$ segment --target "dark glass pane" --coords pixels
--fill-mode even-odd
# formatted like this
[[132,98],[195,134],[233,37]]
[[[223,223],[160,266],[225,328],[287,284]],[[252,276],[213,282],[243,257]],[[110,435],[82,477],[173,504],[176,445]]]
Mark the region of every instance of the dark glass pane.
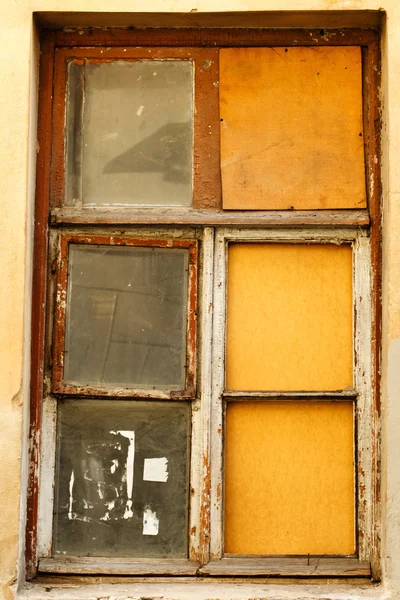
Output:
[[183,389],[185,384],[188,269],[188,249],[174,249],[130,247],[88,246],[73,244],[70,246],[64,381],[74,384],[100,386],[122,386],[142,388]]
[[58,452],[56,466],[55,512],[54,516],[53,555],[141,557],[187,557],[190,423],[190,405],[181,403],[89,400],[69,400],[60,403],[58,413]]

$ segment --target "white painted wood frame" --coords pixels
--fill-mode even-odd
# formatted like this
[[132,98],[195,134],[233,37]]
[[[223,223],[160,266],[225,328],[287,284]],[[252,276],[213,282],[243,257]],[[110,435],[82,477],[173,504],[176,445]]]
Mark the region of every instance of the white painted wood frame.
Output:
[[[224,399],[247,400],[297,400],[301,399],[326,400],[333,397],[354,402],[355,428],[355,475],[356,555],[350,559],[363,564],[363,569],[368,571],[371,554],[373,484],[372,467],[372,436],[374,432],[371,401],[372,396],[371,349],[372,314],[371,307],[371,257],[369,233],[361,230],[355,231],[344,229],[303,229],[299,230],[287,229],[278,230],[268,229],[239,229],[225,228],[217,231],[215,245],[214,311],[213,339],[211,469],[212,484],[211,491],[211,543],[210,548],[211,564],[200,572],[218,575],[244,574],[247,564],[250,575],[256,562],[258,574],[271,573],[271,559],[267,557],[224,557],[223,534],[224,519],[223,498],[224,479],[223,474],[224,452]],[[354,390],[345,390],[337,392],[288,392],[280,391],[252,392],[228,392],[225,388],[226,297],[227,293],[227,249],[229,242],[298,243],[321,243],[332,244],[351,243],[353,252],[353,370]],[[293,559],[281,557],[280,563],[284,572],[294,575],[293,569],[285,568],[285,562]],[[343,566],[340,561],[345,557],[338,557],[336,574],[341,574]],[[277,573],[276,564],[272,570]],[[331,564],[335,559],[331,557]]]
[[[44,415],[42,441],[39,516],[39,570],[46,572],[81,573],[195,575],[202,564],[201,574],[222,575],[264,574],[279,573],[293,576],[310,573],[310,565],[290,558],[246,557],[224,558],[223,547],[223,416],[224,398],[238,399],[291,401],[301,399],[324,400],[336,398],[355,402],[355,422],[356,490],[357,539],[358,555],[349,561],[342,557],[328,558],[329,568],[322,561],[318,567],[321,577],[326,572],[332,575],[341,573],[367,575],[371,550],[373,477],[371,444],[373,432],[371,398],[371,289],[370,242],[368,232],[363,230],[333,229],[224,229],[216,230],[214,243],[214,228],[206,227],[201,238],[200,255],[198,365],[196,398],[192,403],[192,427],[190,485],[189,554],[188,561],[131,559],[107,559],[106,569],[104,559],[51,559],[54,471],[56,444],[56,400],[52,397],[45,398],[43,407]],[[353,353],[354,389],[340,392],[287,392],[283,391],[247,392],[230,392],[225,390],[226,283],[227,277],[227,246],[230,241],[237,242],[351,244],[353,249],[353,281],[354,333]]]
[[[200,235],[191,230],[184,231],[146,230],[145,235],[141,231],[141,237],[184,237],[188,239],[200,238],[198,263],[199,267],[198,310],[200,317],[198,325],[197,359],[198,371],[196,397],[190,402],[192,409],[191,454],[189,490],[188,559],[147,559],[64,557],[52,557],[53,516],[55,478],[55,460],[57,448],[57,400],[53,395],[43,399],[43,431],[41,441],[38,529],[38,550],[39,572],[83,574],[89,572],[95,573],[153,575],[195,575],[200,563],[208,563],[208,551],[209,533],[202,530],[200,519],[205,510],[209,515],[210,496],[209,459],[211,406],[211,367],[214,243],[214,230],[206,227]],[[129,236],[138,235],[139,231],[129,232]]]

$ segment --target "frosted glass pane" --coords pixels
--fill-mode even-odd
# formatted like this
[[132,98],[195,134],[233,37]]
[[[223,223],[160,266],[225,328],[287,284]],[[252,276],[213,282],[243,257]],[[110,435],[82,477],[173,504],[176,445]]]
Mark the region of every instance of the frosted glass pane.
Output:
[[236,554],[351,554],[355,551],[354,528],[354,444],[353,405],[349,402],[308,402],[235,402],[227,404],[225,446],[225,552]]
[[67,118],[67,163],[66,204],[79,206],[120,205],[171,205],[190,206],[192,197],[193,130],[193,67],[190,61],[166,60],[162,61],[117,61],[110,63],[77,65],[71,64],[69,68]]
[[188,500],[190,428],[190,406],[183,403],[71,400],[60,403],[58,413],[58,452],[56,462],[55,502],[53,538],[53,555],[143,557],[187,557]]
[[94,246],[70,245],[64,378],[66,382],[80,385],[137,387],[141,388],[184,389],[185,383],[188,270],[188,251],[184,249]]
[[332,390],[344,389],[353,385],[353,341],[352,250],[350,245],[316,244],[299,244],[231,243],[228,252],[227,341],[226,360],[226,388],[234,390]]

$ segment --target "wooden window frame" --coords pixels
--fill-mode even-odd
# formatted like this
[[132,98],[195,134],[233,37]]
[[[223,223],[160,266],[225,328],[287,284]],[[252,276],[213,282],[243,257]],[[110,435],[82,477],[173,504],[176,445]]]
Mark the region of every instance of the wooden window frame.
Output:
[[[371,330],[370,239],[367,232],[351,230],[262,230],[221,228],[217,231],[215,240],[214,309],[211,427],[211,477],[213,484],[211,489],[210,562],[199,570],[203,573],[216,576],[249,574],[254,575],[284,573],[289,576],[317,574],[324,576],[344,574],[362,576],[370,575],[370,560],[373,487],[372,489],[372,456],[368,450],[373,435],[369,383],[371,379]],[[300,401],[347,401],[355,403],[355,471],[357,478],[355,485],[357,495],[355,499],[356,515],[356,551],[354,555],[337,557],[323,556],[310,557],[225,555],[223,548],[223,495],[224,485],[223,474],[224,416],[226,403],[232,401],[240,402],[253,401]],[[354,389],[334,391],[306,391],[302,390],[286,392],[281,390],[263,392],[227,390],[225,386],[225,352],[226,332],[227,262],[228,246],[229,242],[275,244],[351,244],[353,255],[353,367]]]
[[[188,336],[193,352],[189,352],[193,374],[198,370],[201,375],[199,382],[182,392],[162,392],[132,389],[95,389],[83,387],[62,386],[61,391],[57,386],[62,372],[58,366],[45,370],[49,373],[55,373],[57,380],[52,378],[47,382],[43,403],[42,439],[39,475],[41,483],[38,500],[38,524],[37,567],[39,573],[71,573],[75,574],[96,573],[121,574],[193,576],[198,570],[204,544],[200,528],[201,508],[201,499],[206,492],[204,483],[202,454],[207,442],[205,438],[207,428],[203,424],[204,415],[201,409],[201,397],[209,395],[205,387],[210,384],[202,374],[209,371],[206,364],[211,349],[211,331],[197,340],[197,314],[206,328],[207,315],[197,304],[198,292],[204,297],[212,291],[210,275],[204,269],[212,263],[213,256],[209,232],[200,233],[194,229],[174,230],[153,230],[134,229],[129,236],[113,235],[96,235],[54,232],[50,244],[51,264],[58,264],[49,286],[49,313],[54,315],[54,327],[49,326],[58,336],[57,347],[52,352],[61,359],[64,346],[65,298],[69,243],[76,243],[96,246],[106,243],[110,246],[176,248],[189,249],[188,306]],[[55,482],[55,462],[57,439],[57,404],[64,396],[78,399],[93,398],[125,399],[133,402],[143,400],[189,402],[191,406],[191,428],[189,486],[188,559],[161,559],[70,557],[59,556],[52,558],[53,513]],[[52,332],[48,331],[47,346],[50,350]],[[196,366],[196,354],[202,364]]]
[[[60,239],[59,258],[58,262],[53,355],[52,380],[52,394],[78,395],[93,397],[134,397],[144,399],[148,398],[173,400],[190,399],[195,397],[197,317],[197,249],[198,245],[196,240],[137,238],[109,235],[62,235]],[[159,389],[149,390],[134,386],[126,387],[75,385],[64,383],[63,374],[66,320],[67,281],[70,244],[91,245],[104,245],[112,247],[172,248],[188,249],[189,253],[188,294],[186,338],[186,364],[185,385],[184,389],[171,391]]]
[[[89,573],[223,576],[336,577],[380,577],[380,451],[379,430],[380,418],[381,260],[380,98],[380,36],[378,30],[334,29],[317,30],[215,29],[175,29],[48,31],[43,34],[40,69],[39,122],[33,273],[32,348],[29,453],[30,460],[26,539],[26,570],[28,580],[38,574],[38,554],[42,556],[40,571],[57,573]],[[200,460],[191,464],[191,504],[189,554],[185,566],[158,561],[146,566],[145,561],[111,563],[107,560],[79,559],[79,565],[72,560],[56,564],[49,556],[49,520],[42,517],[51,509],[49,484],[39,486],[39,481],[51,481],[55,399],[44,363],[48,351],[52,321],[50,297],[56,268],[49,240],[63,232],[72,235],[108,235],[111,226],[113,235],[134,237],[162,235],[185,234],[189,228],[202,228],[200,255],[199,379],[194,401],[192,453],[197,452]],[[219,315],[225,301],[216,282],[221,273],[221,239],[238,239],[242,236],[265,242],[276,240],[322,240],[326,243],[348,242],[363,245],[356,273],[363,273],[361,281],[355,280],[356,287],[371,300],[357,303],[355,330],[359,331],[362,323],[370,322],[370,360],[367,371],[359,374],[358,403],[362,386],[368,387],[363,396],[368,407],[358,406],[364,416],[358,420],[358,456],[364,456],[357,475],[359,535],[357,557],[274,557],[234,558],[222,556],[219,488],[212,460],[221,456],[215,421],[220,418],[222,402],[213,387],[215,380],[220,393],[220,360],[216,348],[223,348],[222,331],[214,320],[214,330],[209,314],[214,309]],[[219,165],[219,128],[208,131],[209,119],[219,120],[217,61],[201,74],[203,57],[215,55],[219,47],[303,46],[315,47],[328,45],[356,45],[362,47],[364,136],[367,200],[368,208],[360,210],[252,211],[222,210]],[[191,208],[75,208],[60,206],[60,186],[64,175],[59,162],[64,145],[60,144],[64,124],[65,90],[57,65],[68,58],[93,55],[96,60],[106,48],[111,48],[109,57],[126,56],[125,48],[132,48],[132,59],[138,46],[172,56],[181,48],[189,49],[198,69],[195,99],[202,93],[200,82],[213,81],[216,92],[209,100],[209,113],[195,124],[195,145],[194,202]],[[355,338],[355,352],[365,356],[365,339]],[[368,285],[361,267],[368,253]],[[226,228],[214,235],[214,227]],[[201,179],[206,171],[207,181]]]
[[[54,81],[55,99],[53,106],[53,158],[51,178],[51,206],[55,209],[63,206],[63,202],[65,182],[64,163],[66,152],[66,136],[64,136],[66,113],[67,68],[69,61],[84,65],[86,61],[92,64],[106,63],[115,60],[122,60],[130,62],[149,60],[183,60],[193,62],[194,90],[194,106],[193,114],[194,120],[193,177],[193,207],[202,209],[207,208],[213,209],[218,207],[221,197],[219,176],[219,129],[215,124],[219,125],[217,116],[219,112],[218,99],[218,90],[213,84],[218,78],[218,51],[211,48],[180,48],[150,47],[146,46],[141,48],[133,47],[122,48],[113,46],[101,48],[96,47],[57,48],[55,52],[55,77]],[[84,212],[96,212],[102,207],[77,209]],[[163,210],[176,211],[177,207],[165,206]],[[112,214],[116,208],[108,207],[103,210]],[[123,210],[141,207],[133,204],[132,207],[126,206]],[[210,123],[214,124],[214,129],[210,128]],[[153,207],[155,212],[161,207]]]

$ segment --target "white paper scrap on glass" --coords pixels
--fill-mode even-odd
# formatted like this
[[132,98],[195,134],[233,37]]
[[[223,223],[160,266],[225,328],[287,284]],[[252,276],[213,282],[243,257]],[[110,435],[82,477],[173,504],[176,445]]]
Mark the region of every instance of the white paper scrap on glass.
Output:
[[153,512],[150,508],[146,507],[143,514],[143,535],[158,535],[159,527],[159,520],[156,515],[156,512]]
[[168,478],[168,462],[167,458],[164,457],[160,458],[146,458],[144,462],[143,481],[163,482],[167,482]]

